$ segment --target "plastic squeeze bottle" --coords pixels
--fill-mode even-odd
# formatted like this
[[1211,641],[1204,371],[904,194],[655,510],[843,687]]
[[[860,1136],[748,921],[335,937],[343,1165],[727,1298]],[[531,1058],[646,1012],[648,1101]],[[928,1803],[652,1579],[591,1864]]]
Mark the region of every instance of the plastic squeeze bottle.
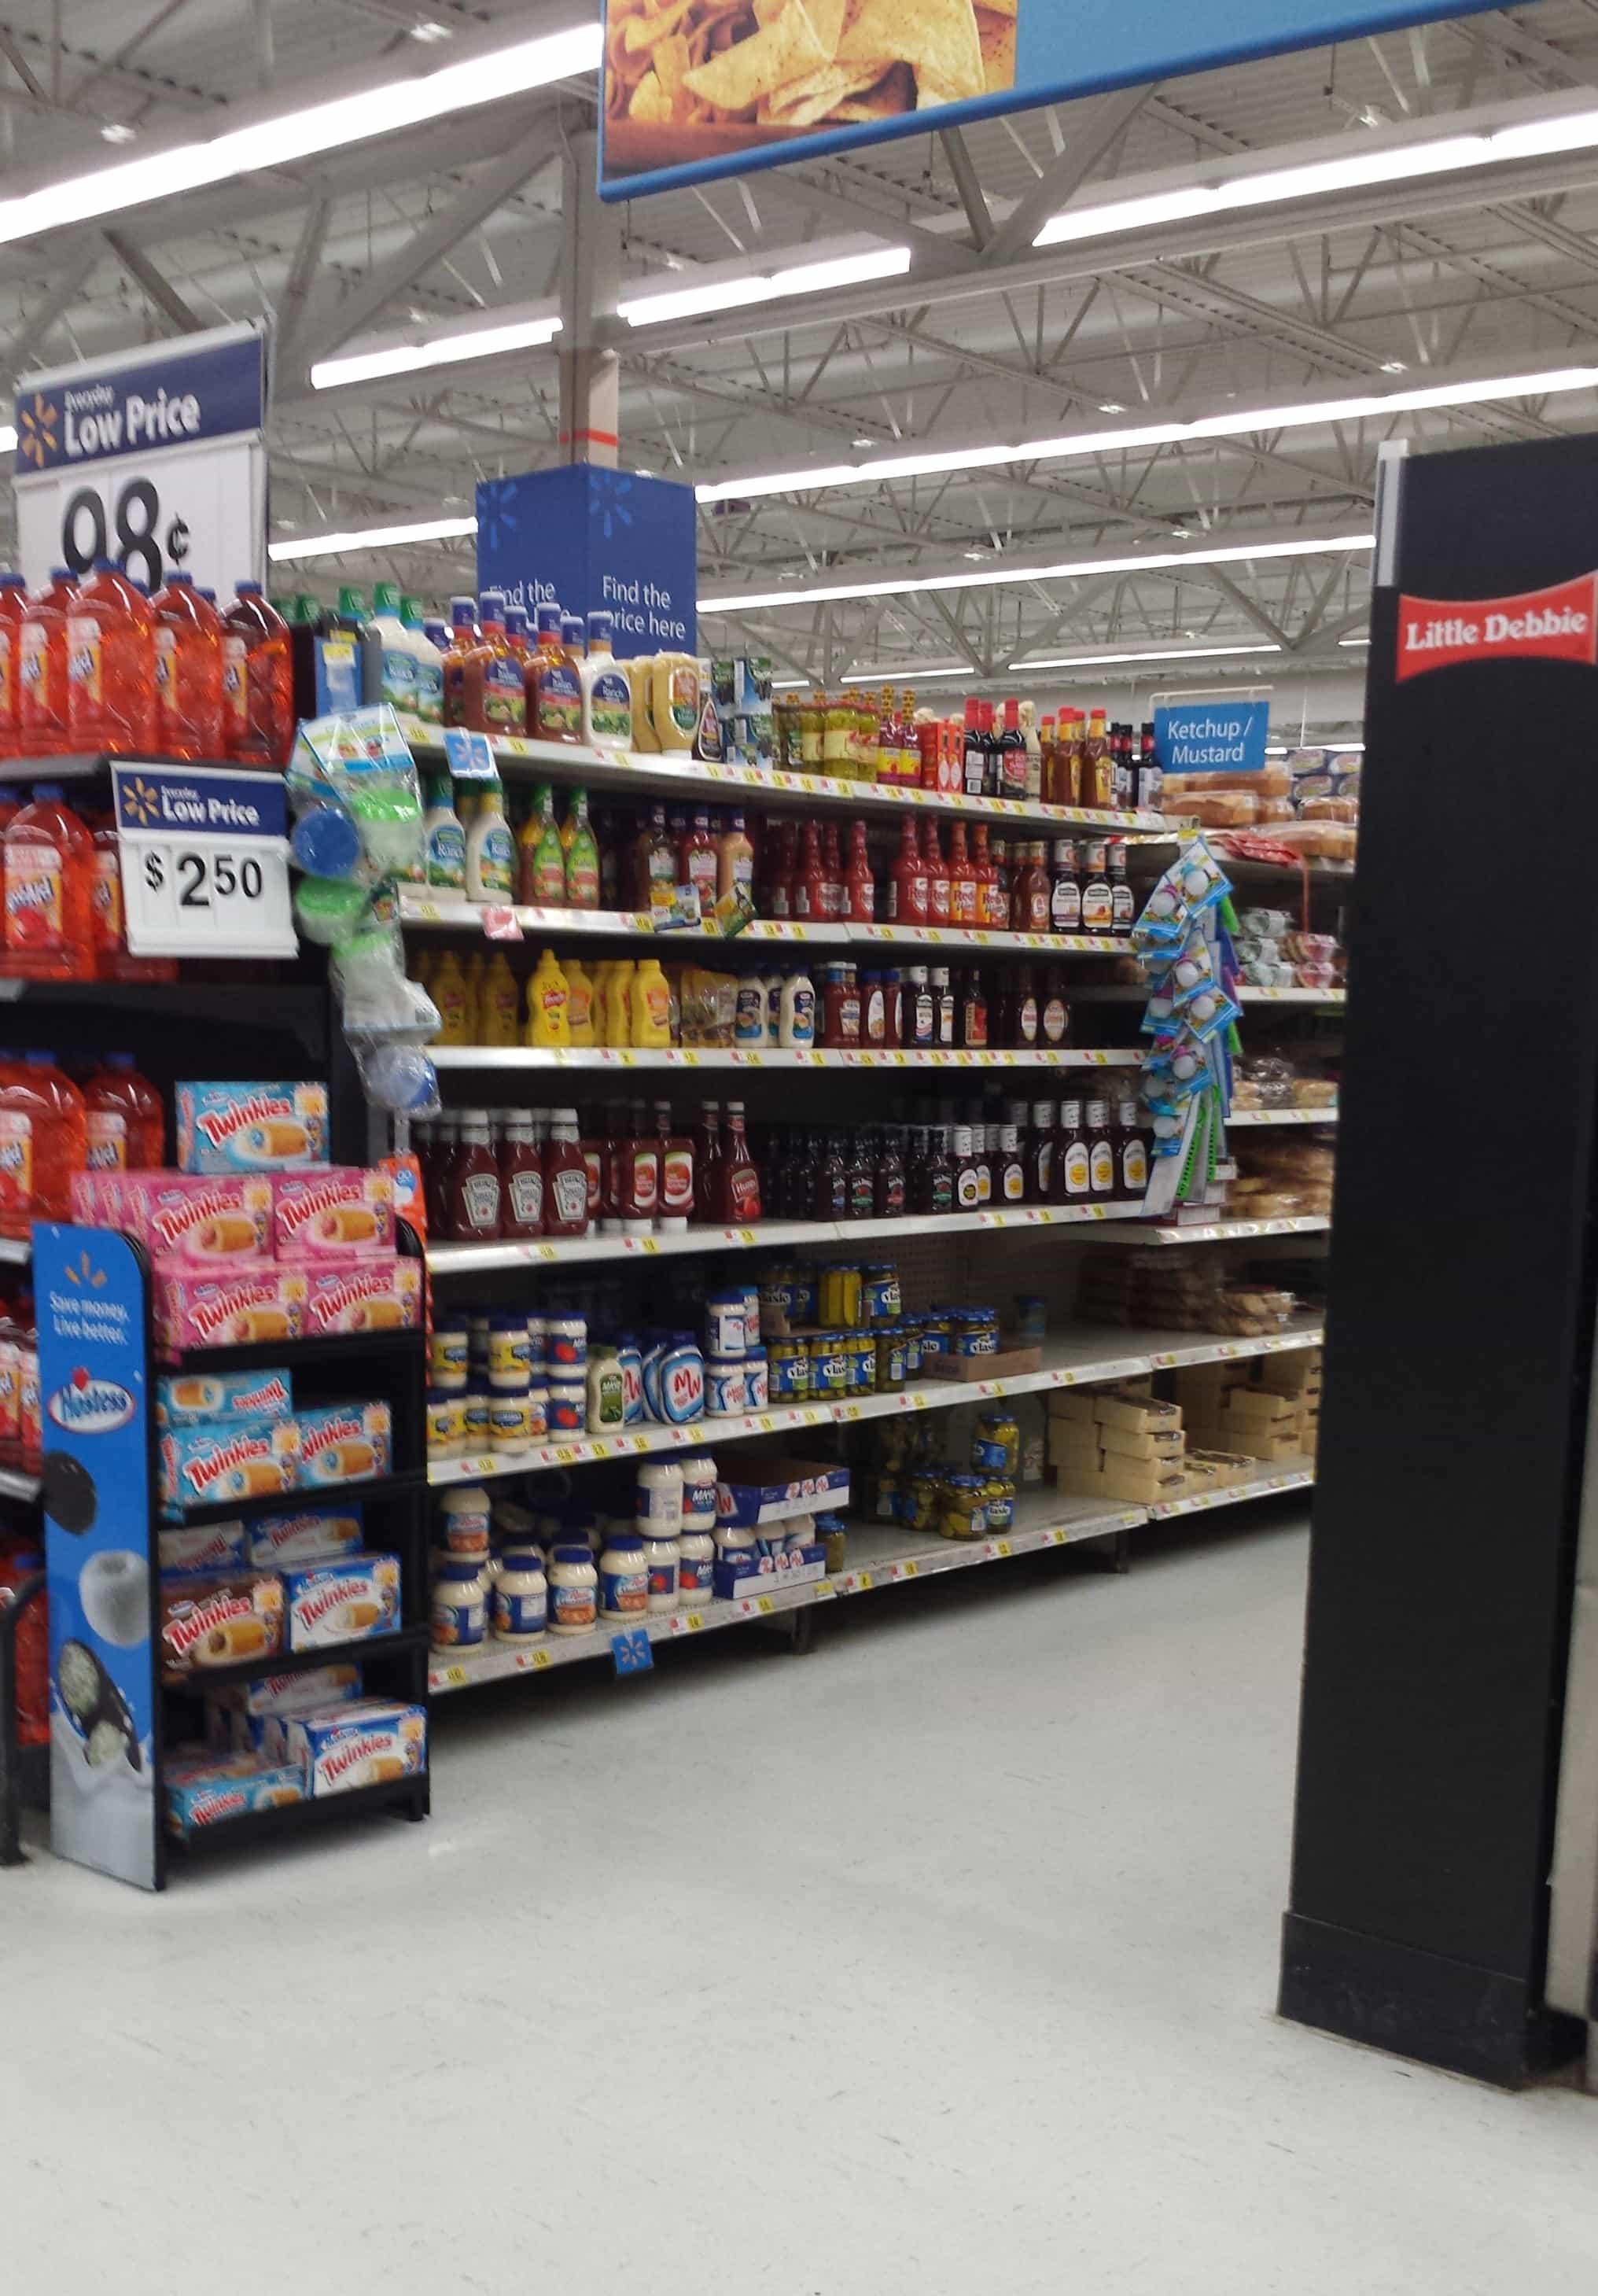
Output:
[[423,824],[426,883],[430,887],[463,894],[465,884],[465,833],[455,808],[450,780],[446,775],[435,778],[430,786]]
[[553,785],[540,784],[536,791],[534,807],[524,820],[518,835],[520,860],[520,899],[529,906],[559,907],[566,905],[566,857],[555,817]]
[[637,968],[631,960],[618,960],[605,979],[605,1043],[613,1047],[630,1046],[635,1041],[632,1026],[635,978]]
[[[414,707],[416,717],[425,724],[437,726],[442,723],[443,696],[442,652],[424,628],[422,600],[409,594],[401,599],[400,619],[414,666]],[[379,585],[377,594],[381,604],[387,586]]]
[[594,984],[578,957],[568,957],[563,965],[568,985],[569,1041],[575,1047],[592,1047],[596,1042],[594,1025]]
[[649,956],[636,963],[632,991],[632,1043],[635,1047],[664,1047],[671,1045],[669,988],[658,959]]
[[607,751],[626,752],[633,744],[633,695],[627,671],[612,655],[613,616],[597,609],[587,616],[587,649],[578,668],[583,694],[582,728],[584,739],[592,746]]
[[482,904],[511,904],[514,899],[516,855],[513,838],[503,811],[503,792],[498,783],[485,783],[477,815],[466,837],[465,866],[467,899]]
[[481,995],[481,1029],[479,1041],[492,1046],[514,1046],[518,1042],[520,998],[519,986],[503,950],[496,950],[487,968]]
[[442,1025],[438,1041],[448,1045],[470,1043],[466,980],[455,951],[447,951],[437,962],[427,988],[441,1015]]
[[92,918],[92,894],[94,863],[93,840],[78,817],[66,807],[61,785],[39,783],[29,804],[20,809],[4,831],[3,864],[6,971],[13,977],[37,980],[91,980],[95,972]]
[[545,947],[528,984],[528,1008],[527,1045],[535,1047],[565,1046],[570,1044],[570,987],[567,976],[557,961],[553,948]]
[[579,788],[572,795],[560,837],[564,857],[564,898],[569,907],[594,910],[599,906],[600,883],[599,854],[597,841],[590,824],[586,792]]

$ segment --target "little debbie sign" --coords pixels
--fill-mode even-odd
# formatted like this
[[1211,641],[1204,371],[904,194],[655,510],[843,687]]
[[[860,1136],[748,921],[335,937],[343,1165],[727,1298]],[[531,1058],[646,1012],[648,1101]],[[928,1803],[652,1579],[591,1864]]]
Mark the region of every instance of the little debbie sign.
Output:
[[1258,772],[1263,769],[1269,720],[1269,702],[1262,700],[1242,702],[1218,701],[1158,706],[1155,712],[1156,747],[1161,767],[1168,772],[1184,774],[1215,772]]

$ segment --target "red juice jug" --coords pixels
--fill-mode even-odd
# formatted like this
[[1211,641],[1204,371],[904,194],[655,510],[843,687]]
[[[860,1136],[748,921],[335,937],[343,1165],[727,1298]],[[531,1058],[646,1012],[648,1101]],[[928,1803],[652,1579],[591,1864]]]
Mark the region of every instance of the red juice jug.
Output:
[[165,1108],[160,1093],[136,1070],[132,1054],[113,1051],[86,1080],[82,1090],[91,1134],[96,1115],[120,1115],[125,1127],[126,1169],[155,1169],[165,1165],[166,1128]]
[[20,1077],[13,1072],[0,1083],[0,1234],[26,1237],[33,1218],[59,1220],[70,1218],[71,1174],[87,1168],[87,1125],[84,1097],[55,1064],[53,1053],[38,1051],[28,1053]]
[[20,627],[28,605],[25,578],[13,571],[0,572],[0,755],[19,755],[20,719],[20,677],[21,653]]
[[[92,826],[93,869],[91,882],[91,936],[94,978],[104,980],[172,981],[177,978],[177,961],[172,958],[135,957],[127,949],[119,840],[112,816],[104,816]],[[6,825],[0,818],[0,832]]]
[[242,761],[285,767],[291,752],[296,726],[289,626],[264,597],[259,582],[240,580],[236,597],[223,618],[224,734],[227,757]]
[[174,570],[153,601],[158,746],[162,753],[181,759],[221,759],[224,756],[222,619],[197,591],[192,573]]
[[77,594],[77,583],[69,568],[53,568],[48,586],[28,600],[19,628],[20,656],[18,668],[19,754],[29,756],[62,755],[68,749],[67,616]]
[[73,750],[127,753],[154,750],[157,744],[154,624],[143,590],[108,559],[97,559],[90,580],[78,590],[67,618],[68,687],[68,731]]
[[5,969],[9,976],[37,980],[91,980],[95,974],[91,911],[94,862],[93,841],[78,817],[66,808],[61,785],[42,783],[0,836],[0,869],[3,873]]

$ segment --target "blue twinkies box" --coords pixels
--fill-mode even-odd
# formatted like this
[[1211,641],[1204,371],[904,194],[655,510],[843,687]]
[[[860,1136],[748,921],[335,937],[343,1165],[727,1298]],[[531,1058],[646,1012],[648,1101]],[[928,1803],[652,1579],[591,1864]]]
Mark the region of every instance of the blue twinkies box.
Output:
[[259,1755],[234,1752],[176,1758],[165,1766],[168,1831],[183,1839],[200,1830],[258,1811],[301,1801],[306,1796],[299,1770],[292,1765],[270,1762]]
[[275,1368],[239,1374],[200,1374],[162,1376],[157,1382],[156,1423],[159,1429],[200,1425],[225,1420],[285,1417],[291,1413],[291,1374],[287,1368]]
[[186,1173],[275,1172],[306,1168],[326,1163],[328,1152],[328,1104],[326,1086],[320,1083],[268,1082],[240,1083],[179,1082],[176,1086],[178,1165]]

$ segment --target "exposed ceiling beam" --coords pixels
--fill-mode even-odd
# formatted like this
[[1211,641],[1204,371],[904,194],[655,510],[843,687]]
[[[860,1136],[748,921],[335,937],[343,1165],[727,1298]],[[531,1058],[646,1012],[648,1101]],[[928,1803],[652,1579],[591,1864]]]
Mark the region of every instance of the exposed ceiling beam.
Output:
[[127,242],[119,232],[106,227],[100,234],[106,247],[147,297],[179,333],[201,332],[204,324],[143,252]]
[[1067,204],[1143,108],[1153,89],[1143,86],[1100,96],[1083,108],[1084,117],[1073,122],[1064,148],[1015,203],[993,233],[982,254],[989,269],[1007,264],[1029,247],[1043,222]]

